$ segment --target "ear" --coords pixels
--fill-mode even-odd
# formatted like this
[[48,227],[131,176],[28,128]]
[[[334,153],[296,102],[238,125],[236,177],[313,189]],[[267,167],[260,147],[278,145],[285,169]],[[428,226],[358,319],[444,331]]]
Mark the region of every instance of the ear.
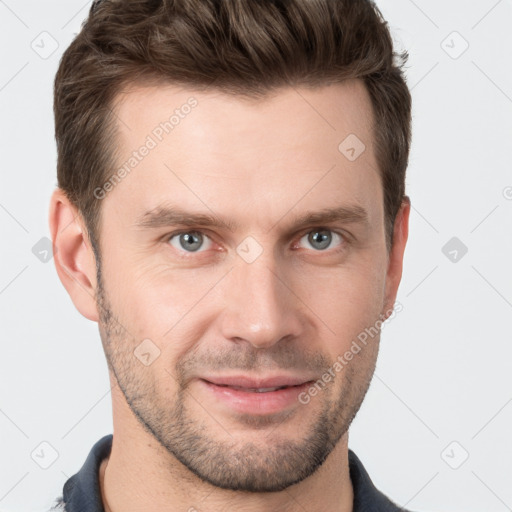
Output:
[[385,293],[384,308],[382,312],[384,319],[388,318],[392,313],[399,285],[401,280],[403,265],[403,260],[405,248],[408,237],[408,231],[409,217],[411,205],[410,198],[406,195],[403,200],[394,222],[392,246],[389,255],[385,289]]
[[54,261],[58,275],[77,309],[84,317],[97,322],[99,318],[96,300],[96,261],[83,220],[77,209],[68,199],[62,189],[58,188],[53,193],[50,201],[49,216],[49,225],[54,248]]

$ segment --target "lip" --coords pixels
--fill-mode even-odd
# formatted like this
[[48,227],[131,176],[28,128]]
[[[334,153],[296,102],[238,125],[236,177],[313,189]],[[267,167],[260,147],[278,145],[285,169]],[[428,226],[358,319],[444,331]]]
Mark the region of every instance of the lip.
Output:
[[271,376],[263,378],[261,377],[256,377],[252,378],[245,375],[241,375],[239,376],[209,376],[201,377],[202,379],[219,386],[235,386],[245,388],[266,388],[286,386],[295,386],[310,382],[314,378],[308,377],[291,376],[281,375]]
[[[265,415],[274,414],[301,405],[299,398],[300,393],[304,392],[314,380],[303,377],[297,377],[281,375],[263,378],[253,378],[245,376],[206,377],[197,379],[201,389],[208,397],[208,401],[215,404],[228,411],[253,415]],[[270,388],[288,386],[279,390],[259,392],[250,389]]]

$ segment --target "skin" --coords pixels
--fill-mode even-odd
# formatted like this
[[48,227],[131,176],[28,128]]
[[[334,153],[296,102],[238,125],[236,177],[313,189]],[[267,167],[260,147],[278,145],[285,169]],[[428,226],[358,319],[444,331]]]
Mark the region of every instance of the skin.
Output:
[[[391,314],[401,276],[410,207],[407,199],[396,216],[391,251],[386,250],[382,186],[374,153],[371,101],[361,81],[354,81],[312,89],[283,88],[263,99],[249,101],[216,91],[202,92],[170,86],[134,87],[117,97],[116,113],[119,117],[119,164],[125,162],[159,123],[193,96],[199,103],[101,202],[101,274],[97,276],[95,259],[82,218],[58,188],[51,197],[50,222],[58,274],[80,314],[98,324],[108,364],[112,391],[114,436],[112,452],[100,467],[101,493],[107,512],[147,510],[200,511],[352,511],[353,491],[348,468],[348,429],[362,402],[373,375],[381,336],[374,337],[308,404],[297,402],[276,414],[241,414],[214,397],[197,378],[208,374],[264,376],[285,373],[319,378],[348,350],[359,333]],[[237,223],[237,228],[170,225],[151,228],[136,225],[142,214],[165,202],[189,211],[199,212]],[[344,220],[296,227],[293,219],[324,208],[357,205],[366,211],[367,223]],[[367,148],[355,161],[348,160],[337,147],[349,134],[356,134]],[[147,367],[135,356],[134,350],[146,338],[161,352]],[[263,251],[249,264],[236,250],[249,235]],[[186,251],[175,232],[200,232],[197,251]],[[327,236],[327,249],[312,237],[316,229]]]

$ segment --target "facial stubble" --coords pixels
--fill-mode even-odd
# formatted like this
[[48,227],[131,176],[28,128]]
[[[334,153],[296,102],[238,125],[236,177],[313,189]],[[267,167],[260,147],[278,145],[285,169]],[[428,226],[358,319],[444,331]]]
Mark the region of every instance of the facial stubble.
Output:
[[[165,452],[162,459],[169,457],[178,461],[201,480],[218,488],[259,493],[280,491],[313,475],[328,457],[340,439],[348,430],[363,401],[373,376],[378,349],[378,340],[373,340],[374,346],[364,347],[370,351],[364,358],[358,354],[344,369],[343,387],[327,386],[308,404],[299,404],[288,416],[280,417],[278,421],[270,419],[265,427],[265,418],[238,417],[247,434],[240,438],[241,428],[236,428],[237,434],[230,433],[229,422],[214,409],[209,411],[195,399],[188,388],[189,381],[183,378],[182,366],[179,361],[173,371],[166,371],[166,378],[172,379],[177,387],[174,402],[167,397],[160,397],[155,372],[142,364],[134,355],[133,351],[140,341],[133,338],[124,326],[124,320],[116,316],[103,285],[101,273],[98,267],[97,301],[99,314],[99,330],[109,369],[120,388],[128,405],[143,429],[157,441]],[[309,428],[296,440],[280,434],[281,427],[300,415],[312,414],[307,409],[315,400],[319,402],[309,423]],[[264,444],[251,441],[251,422],[257,435],[261,438],[261,429],[268,430]],[[202,417],[195,417],[190,405],[203,412]],[[222,437],[214,435],[220,425]]]

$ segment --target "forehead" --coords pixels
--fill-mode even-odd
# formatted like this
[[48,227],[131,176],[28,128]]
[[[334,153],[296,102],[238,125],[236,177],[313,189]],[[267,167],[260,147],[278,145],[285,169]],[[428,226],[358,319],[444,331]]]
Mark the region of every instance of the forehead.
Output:
[[[139,141],[132,139],[138,136],[141,130],[150,134],[158,131],[158,126],[170,121],[173,138],[183,135],[192,142],[219,142],[236,132],[238,141],[246,135],[261,140],[268,139],[273,140],[276,135],[281,139],[292,138],[298,135],[307,136],[315,141],[317,132],[322,139],[330,131],[334,142],[350,133],[357,135],[367,147],[372,145],[373,116],[370,98],[362,80],[349,80],[342,83],[313,88],[295,87],[281,87],[270,92],[262,98],[241,97],[214,89],[207,92],[171,85],[149,86],[133,85],[117,96],[115,109],[117,116],[122,145],[131,147]],[[164,135],[171,134],[164,130]],[[302,144],[304,139],[296,142]],[[181,122],[189,118],[187,123]]]
[[220,209],[249,213],[250,207],[259,208],[257,213],[277,217],[294,206],[308,208],[355,203],[365,207],[381,197],[380,180],[374,155],[372,106],[364,84],[359,79],[338,84],[316,88],[281,88],[261,99],[247,99],[214,90],[207,92],[174,86],[134,87],[117,97],[115,112],[118,119],[119,136],[117,141],[118,167],[126,166],[126,177],[110,194],[110,200],[121,199],[139,214],[178,197],[182,207]]

